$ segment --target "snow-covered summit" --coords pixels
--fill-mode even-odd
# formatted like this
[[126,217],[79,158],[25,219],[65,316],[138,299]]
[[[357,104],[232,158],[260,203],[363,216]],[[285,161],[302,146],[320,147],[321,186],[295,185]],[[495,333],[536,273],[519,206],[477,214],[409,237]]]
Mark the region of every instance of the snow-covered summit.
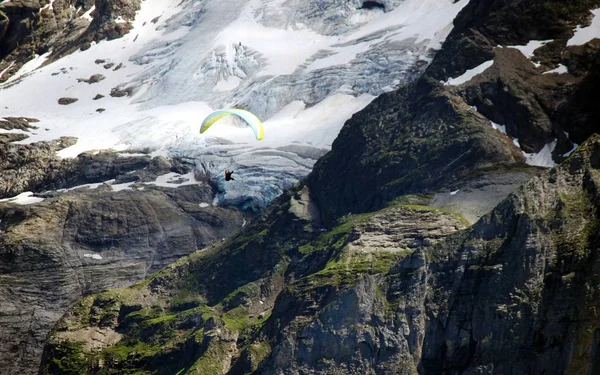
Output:
[[[344,122],[378,95],[414,78],[451,30],[454,17],[468,0],[389,0],[374,2],[335,0],[288,1],[248,0],[145,0],[136,15],[132,30],[122,38],[98,43],[42,67],[47,55],[34,58],[0,87],[0,98],[3,108],[0,116],[26,116],[40,119],[39,129],[23,142],[32,142],[66,136],[78,137],[78,143],[60,152],[66,158],[92,149],[149,149],[155,154],[183,157],[214,176],[221,186],[220,201],[250,206],[263,206],[293,183],[307,174],[318,157],[328,150]],[[245,108],[257,114],[265,123],[264,141],[256,141],[249,130],[232,119],[223,119],[203,135],[198,133],[202,119],[212,110],[231,106]],[[224,169],[235,170],[236,181],[225,184],[221,175]],[[58,105],[59,98],[78,99],[70,105]],[[89,77],[103,75],[92,84]]]

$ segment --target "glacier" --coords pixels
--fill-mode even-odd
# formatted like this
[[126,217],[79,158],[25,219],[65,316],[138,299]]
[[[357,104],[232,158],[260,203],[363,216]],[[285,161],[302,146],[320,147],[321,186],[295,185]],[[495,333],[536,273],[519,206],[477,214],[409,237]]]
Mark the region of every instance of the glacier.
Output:
[[[354,0],[227,0],[144,0],[130,30],[123,38],[95,43],[87,50],[74,53],[49,64],[44,64],[49,54],[37,56],[0,86],[1,116],[25,116],[40,119],[39,128],[29,133],[25,143],[71,136],[79,138],[76,144],[59,152],[61,157],[73,157],[84,151],[107,149],[182,158],[214,181],[219,189],[218,204],[234,204],[246,209],[258,210],[310,172],[315,161],[328,150],[346,120],[381,94],[413,80],[421,73],[452,29],[452,21],[468,0],[380,0],[377,7],[363,7],[364,1]],[[224,119],[202,135],[198,134],[202,119],[213,110],[233,106],[250,110],[264,121],[265,139],[257,142],[249,130],[233,118]],[[106,78],[93,84],[77,81],[100,73]],[[225,169],[235,170],[236,180],[225,183],[222,174]],[[76,102],[66,106],[56,103],[60,97],[78,98]],[[109,95],[115,87],[129,94],[120,98]],[[121,69],[105,69],[98,60],[113,63]]]

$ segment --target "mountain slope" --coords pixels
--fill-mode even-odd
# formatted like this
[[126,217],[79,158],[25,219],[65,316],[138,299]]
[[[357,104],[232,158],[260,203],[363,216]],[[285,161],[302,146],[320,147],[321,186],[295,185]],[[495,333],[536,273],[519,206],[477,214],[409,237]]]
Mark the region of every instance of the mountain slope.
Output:
[[[249,373],[422,373],[443,374],[509,372],[517,374],[595,372],[595,331],[599,326],[592,312],[596,287],[598,138],[594,135],[574,152],[573,141],[559,122],[560,114],[593,107],[591,102],[576,103],[590,88],[598,68],[593,60],[595,40],[573,38],[586,26],[572,30],[595,4],[581,1],[569,22],[555,24],[561,63],[570,64],[566,74],[560,66],[536,66],[530,59],[540,53],[540,60],[553,58],[541,41],[514,40],[527,45],[492,48],[493,60],[455,59],[469,63],[453,74],[439,73],[439,68],[451,64],[449,54],[436,56],[425,75],[407,87],[380,96],[345,124],[330,153],[320,159],[308,179],[280,196],[238,235],[183,259],[130,288],[113,290],[81,299],[51,332],[41,368],[42,373]],[[462,14],[476,11],[480,24],[503,33],[494,20],[519,8],[515,21],[539,5],[512,1],[496,2],[472,1]],[[538,175],[504,200],[510,189],[541,172],[530,165],[551,166],[565,158],[571,156],[556,168]],[[477,207],[475,218],[500,203],[471,227],[458,213]],[[581,137],[589,137],[594,112],[580,114]],[[443,47],[460,51],[461,36],[472,31],[464,26]],[[473,37],[476,53],[490,59],[483,48],[490,40]],[[554,21],[555,13],[534,13]],[[493,117],[515,112],[520,116]],[[506,187],[494,190],[497,181]],[[349,178],[363,173],[367,178]]]
[[[46,348],[42,371],[53,372],[59,364],[90,373],[120,373],[135,369],[146,373],[299,374],[388,374],[595,373],[596,332],[600,326],[594,314],[597,279],[596,275],[600,138],[594,134],[575,150],[553,156],[563,164],[544,172],[528,164],[554,165],[543,147],[536,151],[532,136],[548,118],[555,138],[565,131],[554,121],[554,111],[567,108],[597,73],[597,64],[580,65],[579,73],[562,80],[559,73],[550,74],[545,84],[523,92],[549,68],[534,69],[527,48],[494,49],[494,60],[476,72],[462,76],[467,70],[445,77],[436,76],[436,67],[448,65],[448,56],[437,55],[425,75],[407,87],[380,96],[346,123],[328,154],[321,158],[306,181],[278,198],[258,219],[230,242],[194,254],[131,288],[111,291],[80,302],[56,326]],[[472,225],[454,212],[435,208],[440,195],[452,196],[455,210],[468,208],[474,199],[496,207]],[[517,139],[509,121],[501,125],[486,116],[510,111],[514,102],[530,110]],[[483,23],[512,9],[517,2],[503,2],[491,10],[474,0],[464,12],[485,9]],[[489,185],[509,177],[524,184],[508,197],[490,192]],[[121,335],[92,349],[87,332],[102,329]],[[487,95],[505,94],[505,100],[491,100],[483,111],[471,101],[479,91]],[[545,96],[559,95],[556,109],[543,106]],[[507,90],[487,91],[488,85],[506,83]],[[571,39],[573,23],[560,24]],[[457,41],[449,40],[443,48],[456,48]],[[539,111],[523,99],[537,102]],[[564,40],[566,51],[575,50]]]
[[[424,205],[426,197],[407,197],[380,211],[346,218],[326,234],[311,233],[311,212],[294,209],[307,198],[306,189],[281,197],[262,219],[244,233],[215,248],[202,251],[180,261],[130,289],[110,291],[83,300],[55,327],[46,351],[42,372],[122,373],[131,368],[146,373],[205,373],[220,374],[265,373],[377,373],[426,374],[511,372],[515,374],[589,372],[594,366],[595,331],[600,327],[593,313],[597,280],[595,266],[598,248],[597,227],[600,139],[595,135],[562,165],[530,180],[468,230],[457,232],[468,223],[458,217]],[[108,340],[90,341],[96,331]]]
[[[342,1],[285,2],[247,1],[226,2],[88,1],[74,3],[58,1],[3,1],[0,6],[0,102],[0,279],[0,364],[9,374],[35,373],[46,333],[70,304],[80,296],[132,283],[172,261],[238,231],[253,214],[310,171],[314,162],[327,151],[345,120],[379,94],[416,78],[450,30],[453,17],[466,3],[386,1],[383,7]],[[212,108],[234,105],[250,108],[264,119],[268,137],[259,144],[235,121],[224,120],[205,135],[196,134],[201,120]],[[224,184],[223,169],[235,169],[236,181]],[[430,17],[427,25],[416,21],[426,14]]]
[[[386,1],[382,7],[363,7],[361,1],[346,2],[337,0],[302,2],[239,1],[162,2],[147,0],[133,18],[135,4],[100,1],[88,16],[94,19],[82,35],[90,46],[55,61],[54,55],[75,45],[64,38],[57,38],[68,47],[50,45],[35,51],[40,55],[16,72],[3,84],[0,97],[5,107],[1,116],[38,118],[44,131],[27,132],[27,143],[67,136],[78,137],[77,144],[59,152],[64,158],[84,151],[110,148],[148,151],[167,156],[184,157],[214,177],[220,188],[219,201],[258,210],[309,172],[317,158],[328,150],[344,121],[378,95],[413,80],[422,70],[452,27],[452,19],[467,1]],[[265,122],[266,138],[258,143],[245,128],[231,119],[224,119],[203,136],[198,134],[201,119],[215,108],[237,106],[251,110]],[[105,40],[87,36],[103,22],[130,31],[121,38]],[[236,170],[239,177],[234,184],[223,184],[222,169]],[[53,91],[43,96],[35,95],[37,88],[52,83]],[[57,104],[62,97],[64,103],[78,99],[67,106]],[[428,23],[419,22],[427,14]],[[8,58],[0,67],[10,65]]]
[[[400,194],[436,190],[442,186],[487,168],[520,163],[548,167],[563,159],[596,130],[592,96],[585,96],[598,73],[597,44],[600,31],[592,27],[587,38],[575,41],[575,24],[596,16],[588,10],[598,2],[581,1],[571,6],[578,11],[571,12],[557,3],[543,5],[507,1],[491,6],[486,2],[471,1],[458,18],[456,27],[423,75],[416,82],[395,92],[382,95],[371,105],[348,121],[342,129],[329,154],[321,158],[308,178],[308,182],[328,221],[350,212],[365,212],[379,207]],[[497,20],[509,17],[528,38],[539,35],[556,40],[544,44],[534,40],[527,41],[521,33],[505,32],[505,24]],[[574,68],[557,74],[551,70],[561,62]],[[533,13],[540,22],[527,22]],[[513,45],[497,46],[498,42]],[[493,40],[483,35],[493,35]]]

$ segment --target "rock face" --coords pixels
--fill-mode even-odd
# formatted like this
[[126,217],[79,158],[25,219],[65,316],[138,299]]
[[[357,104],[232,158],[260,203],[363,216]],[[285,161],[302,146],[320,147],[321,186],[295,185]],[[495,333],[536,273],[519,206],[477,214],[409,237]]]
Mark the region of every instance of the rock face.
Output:
[[[439,52],[419,80],[403,89],[382,95],[370,105],[347,122],[332,146],[332,151],[318,162],[307,180],[328,222],[349,212],[363,212],[381,207],[390,199],[401,194],[434,190],[491,166],[518,164],[524,160],[514,142],[522,151],[530,154],[540,152],[544,146],[553,147],[553,158],[557,161],[592,134],[596,128],[597,111],[589,94],[598,74],[598,40],[579,46],[566,46],[576,25],[590,20],[590,6],[599,2],[577,1],[566,7],[560,2],[533,4],[516,1],[471,1],[456,18],[455,27]],[[481,74],[459,85],[446,85],[439,83],[458,76],[491,59],[494,64]],[[531,61],[516,49],[506,47],[523,44],[536,39],[554,39],[536,51]],[[566,74],[545,74],[562,63],[569,67]],[[492,128],[490,121],[505,127],[508,137]],[[532,61],[541,61],[537,69]],[[510,31],[505,26],[514,24]]]
[[[38,142],[31,144],[18,144],[7,142],[0,143],[0,198],[12,197],[26,191],[34,191],[39,192],[44,190],[68,188],[84,184],[102,182],[119,177],[124,174],[149,166],[151,162],[150,156],[140,156],[126,157],[112,152],[84,153],[73,159],[60,159],[55,152],[75,144],[76,139],[71,137],[64,137],[56,141]],[[161,171],[165,173],[169,172],[172,164]]]
[[[346,123],[332,146],[332,151],[318,161],[313,172],[308,176],[308,182],[323,212],[326,223],[350,212],[364,212],[382,207],[388,201],[400,195],[418,192],[434,191],[447,184],[492,166],[515,165],[523,161],[523,156],[510,140],[492,128],[489,121],[466,105],[463,100],[426,78],[421,78],[417,84],[395,92],[381,95],[367,108],[354,116]],[[345,164],[344,168],[335,167]]]
[[[0,123],[2,129],[24,132],[2,134],[0,141],[0,198],[12,197],[27,191],[36,192],[35,199],[43,202],[25,206],[18,200],[0,201],[0,366],[3,374],[36,374],[47,333],[68,307],[79,297],[113,287],[127,286],[198,248],[203,248],[237,231],[243,224],[243,214],[237,208],[215,207],[211,205],[217,192],[207,181],[177,188],[134,184],[155,181],[157,176],[172,173],[186,174],[191,169],[177,160],[168,160],[164,157],[134,156],[109,152],[84,153],[73,159],[60,159],[56,152],[75,143],[75,138],[62,138],[55,141],[20,144],[11,143],[28,137],[26,133],[38,129],[33,125],[38,120],[25,118],[4,118]],[[77,186],[110,181],[115,185],[104,184],[96,189]],[[68,192],[56,191],[64,188],[76,188]]]
[[[527,152],[538,152],[546,144],[556,139],[555,160],[562,160],[559,156],[573,148],[573,143],[580,144],[595,131],[594,121],[597,110],[592,108],[591,97],[583,96],[581,92],[589,92],[589,84],[597,79],[600,42],[592,40],[584,45],[566,45],[577,25],[589,25],[592,15],[589,10],[600,6],[600,1],[575,1],[566,5],[558,0],[534,4],[515,1],[471,1],[454,21],[455,27],[427,71],[428,76],[441,80],[459,76],[467,70],[493,59],[495,65],[482,77],[458,88],[458,92],[471,105],[476,106],[478,111],[494,122],[505,126],[509,137],[518,138],[522,149]],[[531,40],[550,41],[534,51],[530,61],[509,46],[525,45]],[[562,64],[566,68],[564,73],[547,74]]]
[[244,374],[250,372],[265,374],[390,374],[595,373],[596,339],[600,324],[594,313],[597,303],[597,263],[600,196],[600,136],[593,136],[563,164],[530,180],[467,230],[468,223],[458,215],[428,207],[423,196],[408,196],[375,213],[348,216],[327,232],[317,230],[319,215],[306,187],[299,186],[281,198],[243,233],[217,246],[181,260],[136,286],[84,298],[63,317],[50,336],[41,370],[43,374],[76,372],[91,373],[120,373],[131,371],[165,374],[186,370],[190,373],[210,369],[210,374]]
[[4,374],[34,374],[38,366],[44,341],[51,326],[78,297],[110,288],[129,285],[198,248],[202,248],[236,231],[242,224],[242,214],[235,209],[199,205],[213,199],[214,193],[209,186],[196,185],[177,188],[146,188],[142,191],[127,190],[114,193],[110,187],[79,191],[51,198],[32,206],[22,206],[0,203],[0,332],[0,365]]
[[[65,55],[94,41],[98,41],[106,38],[113,39],[120,37],[129,31],[131,27],[129,22],[134,19],[135,11],[139,9],[139,0],[100,0],[96,1],[88,0],[79,0],[72,2],[61,0],[57,0],[49,2],[34,0],[4,2],[0,4],[0,71],[4,71],[0,81],[8,79],[11,73],[15,72],[35,54],[41,55],[51,51],[48,61],[52,61]],[[82,15],[91,10],[91,21]],[[126,22],[117,22],[121,18]]]
[[[143,253],[143,265],[132,266],[139,276],[172,260],[163,250],[207,246],[218,237],[205,224],[227,233],[224,216],[245,228],[240,233],[180,259],[132,286],[84,296],[68,309],[49,334],[39,370],[41,374],[113,374],[137,372],[144,374],[474,374],[593,374],[599,371],[598,262],[600,223],[600,137],[591,134],[597,116],[589,95],[598,76],[595,41],[579,47],[566,46],[574,26],[587,20],[586,12],[597,2],[578,1],[563,7],[557,2],[471,1],[456,21],[456,30],[423,76],[409,86],[381,96],[346,123],[332,149],[318,161],[311,176],[276,199],[264,212],[246,225],[236,210],[217,217],[201,215],[216,191],[176,190],[180,196],[154,190],[133,193],[97,191],[47,199],[34,209],[0,205],[4,295],[9,312],[1,314],[10,336],[32,344],[5,346],[6,367],[16,374],[32,370],[44,332],[74,298],[110,286],[107,280],[96,281],[92,266],[111,258],[120,259]],[[524,163],[528,154],[556,139],[555,162],[576,143],[585,142],[556,168],[542,172]],[[556,39],[534,53],[541,66],[507,45],[524,44],[533,38]],[[481,74],[461,84],[443,84],[490,59],[494,62]],[[120,269],[111,274],[111,286],[132,282]],[[361,3],[352,5],[387,11],[395,2]],[[52,235],[42,242],[33,230],[42,221]],[[56,310],[48,307],[47,289],[59,297]],[[561,62],[569,67],[567,75],[547,72]],[[163,160],[145,160],[147,170],[162,168]],[[33,274],[53,283],[32,284]],[[13,294],[31,297],[17,306]],[[31,334],[25,322],[42,327]],[[505,126],[507,135],[492,126],[493,122]],[[64,280],[62,267],[75,275]],[[93,167],[94,176],[110,174]],[[116,177],[128,182],[125,172]],[[42,306],[31,313],[27,306]],[[468,221],[458,213],[469,213]]]
[[[473,228],[441,246],[434,262],[421,268],[432,275],[432,292],[423,300],[427,308],[426,333],[422,350],[421,368],[427,373],[508,373],[519,374],[542,373],[594,373],[597,368],[597,333],[600,326],[595,314],[598,288],[597,268],[599,224],[600,138],[595,135],[564,164],[531,180],[504,201],[491,213],[478,222]],[[409,291],[401,286],[396,292],[400,295]]]

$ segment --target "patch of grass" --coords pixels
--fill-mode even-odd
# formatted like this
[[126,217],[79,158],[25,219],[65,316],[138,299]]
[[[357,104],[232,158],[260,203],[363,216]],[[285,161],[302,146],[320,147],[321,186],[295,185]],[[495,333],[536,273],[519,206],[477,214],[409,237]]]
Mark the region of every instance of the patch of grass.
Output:
[[431,201],[434,195],[433,193],[425,193],[421,194],[413,194],[403,195],[395,198],[388,203],[388,207],[391,207],[401,205],[428,205]]
[[315,273],[295,281],[289,285],[289,289],[294,292],[304,293],[314,289],[330,286],[337,288],[345,288],[355,286],[364,276],[371,275],[384,274],[402,257],[406,256],[407,253],[399,252],[388,252],[383,250],[376,253],[366,254],[362,254],[359,256],[351,256],[344,254],[336,259],[333,259],[328,262],[324,269]]
[[86,327],[90,325],[90,311],[94,303],[94,296],[88,296],[78,300],[74,306],[72,311],[74,316],[77,320],[81,327]]
[[235,302],[236,299],[240,299],[244,297],[253,298],[251,297],[256,297],[260,295],[260,280],[257,282],[251,282],[242,286],[238,288],[223,299],[220,304],[225,307],[226,307]]
[[408,204],[402,204],[401,207],[403,207],[418,211],[438,212],[453,216],[460,221],[463,225],[467,226],[467,227],[471,225],[467,219],[459,213],[447,209],[424,205]]
[[271,353],[271,348],[268,343],[262,342],[256,342],[249,345],[248,350],[250,357],[251,365],[252,373],[257,369],[259,364]]
[[372,213],[368,213],[352,215],[349,215],[340,219],[337,224],[330,230],[322,234],[314,240],[306,244],[299,247],[298,250],[302,253],[307,254],[317,251],[321,251],[331,249],[339,249],[346,245],[354,227],[372,217],[376,212]]
[[88,368],[87,359],[83,352],[83,344],[77,342],[65,341],[51,343],[50,351],[52,360],[47,364],[43,371],[44,375],[62,374],[71,375],[82,375],[87,373]]
[[137,340],[124,340],[104,350],[101,354],[101,356],[104,360],[107,367],[118,368],[120,373],[127,373],[128,370],[143,371],[150,360],[162,350],[162,345],[153,345]]
[[145,324],[151,325],[154,325],[167,322],[174,320],[177,316],[178,315],[166,315],[151,319],[147,320],[146,319]]
[[248,311],[245,307],[239,306],[227,312],[221,316],[221,318],[227,327],[233,331],[242,332],[259,327],[265,324],[269,317],[270,313],[261,319],[255,316],[250,317]]
[[233,309],[222,315],[222,319],[228,328],[234,331],[241,332],[251,324],[251,320],[247,311],[245,307],[240,306]]
[[182,289],[177,296],[170,303],[170,309],[173,311],[183,311],[187,310],[206,304],[206,299],[201,295],[198,292],[187,289]]
[[214,340],[209,345],[207,349],[188,371],[187,374],[192,375],[216,375],[224,373],[224,362],[226,359],[228,351],[227,344],[218,340]]

